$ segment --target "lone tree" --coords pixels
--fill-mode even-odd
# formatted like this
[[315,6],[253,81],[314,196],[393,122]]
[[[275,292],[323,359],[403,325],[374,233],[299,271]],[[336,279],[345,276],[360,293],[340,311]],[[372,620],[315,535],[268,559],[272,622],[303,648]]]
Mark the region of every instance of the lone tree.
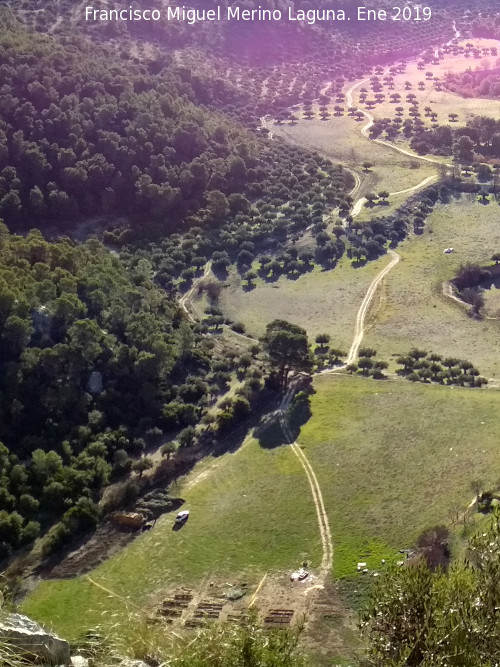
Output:
[[173,442],[165,442],[161,447],[160,452],[162,456],[167,458],[167,460],[170,460],[171,455],[175,453],[177,448],[175,443]]
[[283,320],[277,319],[267,325],[265,336],[261,339],[272,364],[276,367],[280,387],[286,390],[288,383],[288,375],[291,370],[309,372],[312,367],[312,359],[308,344],[307,333],[303,328]]
[[142,457],[133,463],[132,468],[133,471],[138,473],[140,479],[144,472],[149,469],[153,468],[154,463],[152,459],[148,457]]
[[316,336],[315,341],[316,343],[319,347],[321,351],[325,350],[325,349],[330,341],[330,335],[325,333],[321,333]]

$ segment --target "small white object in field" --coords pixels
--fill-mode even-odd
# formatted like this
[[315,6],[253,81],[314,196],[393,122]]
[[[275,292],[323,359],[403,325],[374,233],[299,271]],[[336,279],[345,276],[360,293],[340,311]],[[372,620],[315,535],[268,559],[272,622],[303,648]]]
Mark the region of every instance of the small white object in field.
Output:
[[449,247],[451,248],[447,248],[442,252],[445,254],[449,254],[453,252],[454,252],[454,248]]

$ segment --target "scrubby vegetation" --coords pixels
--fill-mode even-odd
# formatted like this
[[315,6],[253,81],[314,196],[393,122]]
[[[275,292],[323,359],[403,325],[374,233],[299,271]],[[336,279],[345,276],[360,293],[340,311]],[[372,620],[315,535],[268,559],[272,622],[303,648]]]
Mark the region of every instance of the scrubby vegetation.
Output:
[[446,572],[439,569],[433,573],[424,560],[412,566],[394,569],[372,590],[370,606],[362,618],[361,625],[369,641],[368,659],[362,664],[375,667],[411,665],[417,667],[455,666],[459,667],[493,666],[500,657],[500,639],[498,625],[499,591],[498,587],[500,542],[500,516],[496,510],[490,527],[469,540],[466,559],[458,562]]
[[[176,632],[150,624],[140,613],[132,614],[118,627],[111,629],[94,628],[86,633],[86,638],[73,648],[72,653],[84,656],[92,667],[102,667],[136,661],[149,665],[163,665],[171,667],[244,667],[251,665],[262,667],[306,667],[307,662],[298,645],[302,627],[292,630],[263,630],[252,613],[243,619],[241,624],[225,624],[199,630],[192,636],[183,640]],[[23,653],[4,638],[0,642],[0,660],[3,667],[25,667],[34,663],[33,656]]]

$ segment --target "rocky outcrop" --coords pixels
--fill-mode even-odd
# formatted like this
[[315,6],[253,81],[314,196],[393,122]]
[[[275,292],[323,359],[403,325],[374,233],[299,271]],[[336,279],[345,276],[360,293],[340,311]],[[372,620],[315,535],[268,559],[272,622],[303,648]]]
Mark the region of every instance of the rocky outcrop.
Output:
[[56,635],[45,630],[42,626],[22,614],[9,614],[0,619],[0,636],[19,649],[27,658],[55,665],[70,665],[70,647],[68,643]]
[[80,655],[76,655],[71,657],[71,667],[89,667],[89,660]]
[[93,371],[89,377],[88,384],[88,389],[91,394],[99,394],[103,392],[103,381],[102,374],[97,371]]

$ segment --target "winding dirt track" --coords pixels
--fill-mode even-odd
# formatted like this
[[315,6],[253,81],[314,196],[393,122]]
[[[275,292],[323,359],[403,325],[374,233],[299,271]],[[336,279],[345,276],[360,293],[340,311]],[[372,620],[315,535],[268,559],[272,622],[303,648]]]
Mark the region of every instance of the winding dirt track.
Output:
[[400,260],[400,256],[392,250],[387,251],[392,257],[390,262],[374,279],[371,283],[367,291],[357,314],[354,339],[352,344],[346,361],[346,365],[354,363],[358,353],[359,348],[363,339],[365,331],[364,327],[366,316],[373,298],[378,287],[384,278]]
[[[442,165],[443,163],[436,159],[419,155],[411,151],[399,147],[387,141],[380,139],[373,139],[374,142],[389,148],[407,156],[416,159],[428,162]],[[368,77],[353,84],[346,92],[346,103],[349,108],[354,106],[352,95],[355,89],[370,81]],[[367,110],[360,109],[360,112],[368,119],[368,123],[361,129],[361,133],[366,137],[369,138],[369,131],[374,123],[374,118]],[[445,166],[451,167],[451,164],[446,164]]]
[[205,264],[203,275],[196,279],[193,283],[192,287],[180,298],[179,302],[179,306],[183,309],[191,323],[195,324],[196,320],[189,309],[187,304],[189,303],[194,310],[194,308],[191,299],[198,284],[210,274],[212,262],[210,261]]
[[[423,188],[430,183],[438,178],[437,175],[433,175],[424,179],[416,185],[399,191],[389,193],[390,196],[404,194],[417,191]],[[353,206],[350,214],[352,219],[353,218],[360,214],[363,206],[367,200],[365,197],[361,197],[355,202]]]
[[[292,384],[283,398],[278,411],[280,423],[284,434],[290,444],[291,449],[302,465],[310,486],[312,496],[316,511],[319,531],[322,545],[322,559],[317,579],[318,583],[305,590],[305,594],[315,588],[322,588],[326,579],[332,568],[333,546],[330,525],[323,498],[321,488],[313,468],[304,452],[294,439],[287,422],[286,413],[296,391]],[[319,372],[318,375],[337,372],[355,361],[365,333],[365,322],[368,311],[378,287],[386,276],[400,260],[400,256],[392,250],[387,250],[392,258],[388,265],[383,268],[370,284],[357,313],[354,338],[344,367]],[[196,287],[203,278],[207,277],[211,269],[210,261],[205,267],[204,275],[196,280],[190,290],[180,299],[179,303],[191,321],[196,321],[187,306],[190,301]],[[437,160],[420,156],[382,140],[374,139],[375,142],[413,158],[433,163],[442,164]],[[419,190],[438,177],[431,175],[415,186],[391,193],[391,195],[405,194]],[[353,106],[352,94],[355,89],[369,80],[365,79],[352,85],[347,92],[346,97],[348,106]],[[351,218],[359,214],[366,199],[362,197],[354,202],[351,211]],[[362,112],[369,121],[360,131],[369,139],[368,131],[374,122],[373,116],[367,112]],[[350,194],[354,196],[360,189],[362,182],[360,176],[355,172],[349,169],[355,180],[355,184]],[[261,121],[263,126],[267,127],[267,122],[263,117]],[[252,602],[254,602],[258,592],[257,590]]]
[[[318,578],[318,583],[314,588],[321,588],[332,568],[333,546],[331,531],[320,485],[313,469],[305,453],[294,439],[287,422],[286,413],[295,393],[295,389],[292,385],[288,390],[281,403],[279,410],[279,417],[282,430],[289,442],[292,450],[299,460],[308,479],[313,500],[315,506],[323,553]],[[357,314],[354,339],[344,368],[355,361],[360,346],[364,336],[366,315],[378,287],[385,277],[400,260],[399,255],[390,249],[389,253],[392,257],[390,262],[374,279],[368,288]],[[338,368],[333,370],[322,371],[317,374],[333,373],[341,370]],[[305,590],[306,594],[311,588]]]

